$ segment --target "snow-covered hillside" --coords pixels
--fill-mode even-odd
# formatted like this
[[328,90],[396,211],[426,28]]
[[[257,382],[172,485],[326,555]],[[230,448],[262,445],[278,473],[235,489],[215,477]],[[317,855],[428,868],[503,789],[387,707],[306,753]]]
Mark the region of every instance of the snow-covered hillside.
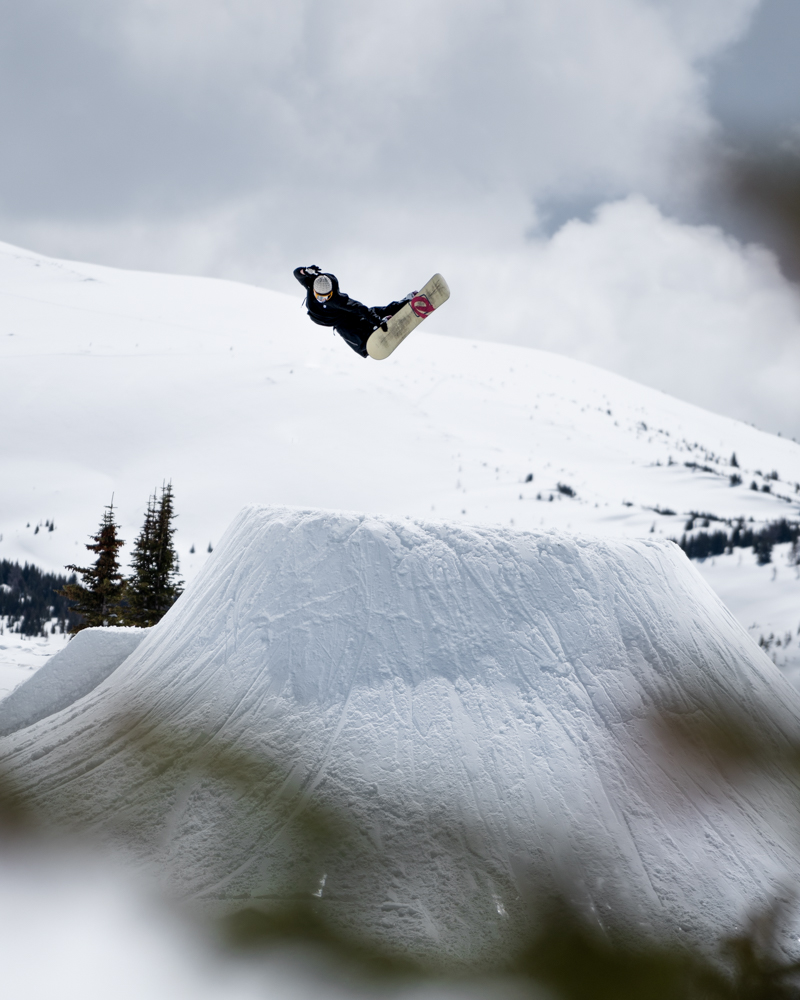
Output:
[[[355,843],[332,842],[315,872],[316,895],[343,926],[357,926],[395,945],[476,962],[504,944],[509,917],[522,917],[533,873],[567,871],[575,892],[602,917],[608,907],[629,906],[641,925],[711,944],[797,874],[791,833],[785,830],[780,765],[745,795],[718,770],[699,778],[693,762],[659,752],[648,719],[661,710],[742,706],[771,740],[797,728],[800,697],[756,647],[675,546],[659,541],[604,540],[314,511],[252,508],[244,510],[186,594],[106,681],[70,708],[0,740],[5,767],[52,819],[87,822],[94,831],[131,838],[185,896],[218,903],[266,900],[300,891],[286,816],[298,817],[314,802],[346,810],[357,833]],[[218,743],[278,762],[285,775],[258,787],[259,806],[203,772],[197,761]],[[146,750],[178,731],[188,734],[187,752],[152,761]],[[281,806],[271,822],[264,805]]]
[[[113,495],[129,544],[140,525],[148,495],[167,478],[174,483],[179,515],[177,540],[184,574],[192,578],[239,508],[248,502],[319,506],[527,528],[553,527],[614,537],[679,537],[691,512],[722,518],[751,517],[757,522],[799,516],[800,445],[699,409],[596,368],[545,352],[441,336],[449,327],[446,306],[385,362],[363,361],[334,336],[308,322],[297,297],[222,281],[127,272],[57,261],[0,244],[0,392],[7,426],[0,442],[0,558],[29,561],[51,571],[87,557],[83,545]],[[709,579],[719,591],[758,592],[757,613],[744,598],[735,610],[757,641],[760,635],[793,636],[779,655],[793,657],[800,623],[800,580],[782,552],[772,566],[756,567],[753,556],[737,553],[717,561]],[[765,609],[764,588],[777,594]],[[732,473],[742,475],[742,485],[730,487]],[[740,468],[728,464],[734,451]]]

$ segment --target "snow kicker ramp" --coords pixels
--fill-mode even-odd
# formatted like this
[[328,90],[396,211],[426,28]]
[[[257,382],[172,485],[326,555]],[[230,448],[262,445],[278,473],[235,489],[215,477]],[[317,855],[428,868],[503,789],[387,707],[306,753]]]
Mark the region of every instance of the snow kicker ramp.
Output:
[[[76,704],[0,741],[4,766],[52,816],[129,839],[185,896],[223,905],[313,893],[332,919],[373,932],[395,945],[475,961],[500,946],[537,882],[560,875],[602,920],[605,906],[625,908],[641,925],[714,942],[794,878],[796,862],[789,833],[781,833],[781,773],[741,790],[717,770],[697,772],[693,762],[668,753],[654,763],[650,717],[662,707],[737,704],[789,734],[800,715],[797,696],[671,542],[601,540],[316,511],[249,507],[239,515],[203,571],[172,610],[110,677]],[[260,802],[198,765],[197,751],[218,747],[277,762],[279,776],[264,780]],[[346,813],[356,839],[330,844],[301,877],[292,824],[319,806]],[[141,748],[177,732],[189,735],[186,751],[155,762]]]

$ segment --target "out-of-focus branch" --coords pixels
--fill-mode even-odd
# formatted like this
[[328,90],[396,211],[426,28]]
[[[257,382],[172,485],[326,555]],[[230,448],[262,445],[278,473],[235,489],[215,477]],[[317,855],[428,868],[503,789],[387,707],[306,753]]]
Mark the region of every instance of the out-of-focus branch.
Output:
[[723,180],[728,195],[734,203],[756,222],[765,239],[777,253],[784,271],[792,280],[800,281],[800,154],[781,150],[776,152],[733,156],[728,161],[723,174]]

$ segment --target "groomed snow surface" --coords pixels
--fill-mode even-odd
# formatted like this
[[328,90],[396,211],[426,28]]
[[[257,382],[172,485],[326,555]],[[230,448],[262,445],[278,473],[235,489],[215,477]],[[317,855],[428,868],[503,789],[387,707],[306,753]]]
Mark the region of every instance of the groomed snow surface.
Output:
[[[661,711],[740,706],[774,739],[797,732],[800,698],[674,545],[660,540],[603,539],[313,510],[253,507],[244,510],[178,603],[109,677],[74,705],[0,741],[10,774],[54,820],[87,824],[114,840],[135,829],[134,851],[150,861],[178,894],[209,906],[267,905],[298,890],[288,814],[297,820],[315,804],[345,812],[356,832],[348,847],[332,842],[316,873],[316,896],[329,918],[395,946],[471,964],[502,950],[541,879],[567,879],[572,894],[603,919],[627,911],[642,927],[713,945],[797,877],[796,846],[786,823],[785,781],[797,788],[779,768],[744,794],[731,777],[662,750],[650,723]],[[189,733],[195,753],[207,743],[275,761],[283,778],[265,784],[258,809],[178,756],[151,767],[140,750],[178,732]],[[265,820],[264,803],[277,807]]]

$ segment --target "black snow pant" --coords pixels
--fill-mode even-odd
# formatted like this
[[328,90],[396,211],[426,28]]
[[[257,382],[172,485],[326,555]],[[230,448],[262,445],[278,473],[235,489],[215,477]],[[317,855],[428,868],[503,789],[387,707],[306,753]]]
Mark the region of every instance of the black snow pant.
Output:
[[[346,326],[342,324],[335,325],[334,329],[351,348],[364,358],[368,356],[366,348],[366,343],[375,328],[368,322],[355,316],[353,323]],[[406,303],[402,301],[394,301],[385,306],[372,308],[372,312],[382,318],[393,316]]]

